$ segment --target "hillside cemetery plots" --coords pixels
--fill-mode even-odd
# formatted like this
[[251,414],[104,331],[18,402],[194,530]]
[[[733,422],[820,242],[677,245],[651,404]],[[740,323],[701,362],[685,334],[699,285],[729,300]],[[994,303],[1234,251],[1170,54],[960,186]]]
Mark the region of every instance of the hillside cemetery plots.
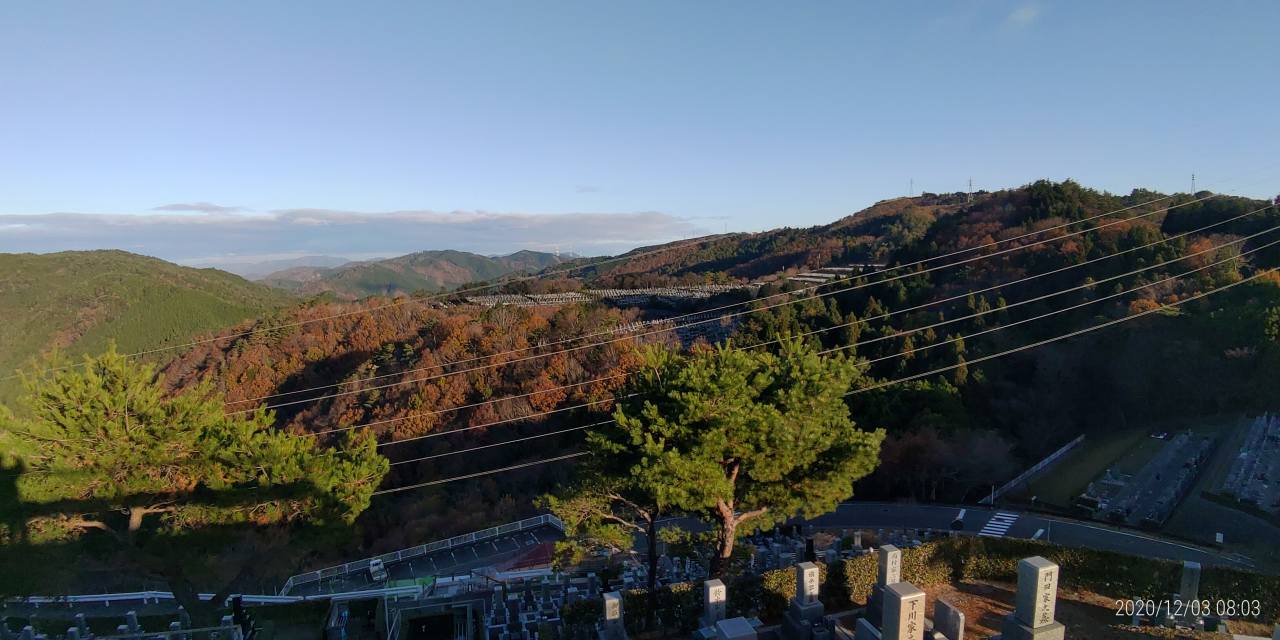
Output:
[[1076,506],[1089,511],[1093,517],[1145,528],[1158,528],[1166,522],[1180,501],[1189,493],[1212,450],[1213,440],[1185,431],[1167,439],[1154,456],[1133,474],[1118,474],[1109,469],[1089,485],[1085,492],[1076,499]]
[[1280,484],[1276,481],[1280,476],[1280,416],[1264,415],[1254,419],[1248,428],[1238,453],[1222,483],[1219,493],[1247,505],[1280,515]]

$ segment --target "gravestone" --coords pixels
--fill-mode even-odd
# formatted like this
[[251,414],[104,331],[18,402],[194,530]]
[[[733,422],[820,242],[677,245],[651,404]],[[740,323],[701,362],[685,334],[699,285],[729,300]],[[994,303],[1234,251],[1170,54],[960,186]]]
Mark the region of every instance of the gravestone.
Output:
[[865,618],[859,618],[856,623],[855,627],[854,640],[881,640],[881,633],[870,621]]
[[704,581],[703,596],[704,609],[701,624],[705,627],[712,627],[725,618],[727,598],[727,592],[726,587],[722,581],[718,579]]
[[910,583],[897,582],[885,586],[883,593],[883,623],[881,627],[881,633],[884,640],[919,640],[923,636],[925,625],[925,593]]
[[934,625],[934,630],[940,633],[949,640],[963,640],[965,623],[965,615],[960,609],[940,599],[935,602],[933,621]]
[[862,530],[854,530],[853,539],[853,545],[855,548],[860,549],[863,547],[862,540]]
[[1199,586],[1201,574],[1201,567],[1200,563],[1191,561],[1184,561],[1180,580],[1179,597],[1182,603],[1189,603],[1198,599]]
[[816,562],[817,559],[815,543],[814,539],[811,537],[806,539],[805,544],[804,558],[806,562]]
[[757,640],[757,633],[754,627],[743,617],[738,617],[719,621],[715,624],[714,631],[716,640]]
[[867,614],[873,624],[882,626],[883,600],[883,592],[887,585],[901,582],[901,571],[902,555],[901,550],[894,546],[885,544],[879,548],[877,562],[878,570],[877,577],[868,601]]
[[830,637],[830,632],[826,629],[824,619],[825,609],[819,599],[820,583],[820,569],[815,563],[803,562],[795,565],[796,590],[788,610],[784,615],[782,630],[782,637],[787,640],[816,640]]
[[1059,569],[1058,565],[1042,557],[1036,556],[1020,560],[1018,564],[1018,581],[1014,612],[1005,619],[1002,629],[1002,640],[1063,640],[1065,633],[1064,626],[1054,620]]
[[604,619],[599,629],[598,637],[602,640],[625,640],[626,634],[623,619],[623,607],[622,596],[620,592],[615,591],[604,594],[603,599]]

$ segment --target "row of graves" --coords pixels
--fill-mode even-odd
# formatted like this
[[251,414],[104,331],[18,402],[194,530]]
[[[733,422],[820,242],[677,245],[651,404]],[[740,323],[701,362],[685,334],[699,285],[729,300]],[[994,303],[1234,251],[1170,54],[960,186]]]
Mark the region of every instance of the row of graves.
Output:
[[[816,563],[805,561],[794,565],[796,590],[780,625],[765,628],[759,620],[742,617],[726,618],[728,591],[722,580],[714,579],[703,582],[703,613],[694,640],[965,640],[965,615],[961,610],[942,600],[935,601],[931,617],[925,592],[901,578],[902,552],[891,544],[879,548],[877,580],[868,606],[851,616],[828,615],[821,600],[820,568]],[[1041,557],[1031,557],[1019,561],[1015,609],[1004,621],[1001,633],[993,638],[1009,640],[1063,640],[1066,628],[1054,619],[1059,566]],[[596,628],[595,640],[626,640],[622,594],[617,591],[603,594],[604,618]]]
[[1219,490],[1220,494],[1243,504],[1275,514],[1280,514],[1280,472],[1280,415],[1265,414],[1255,418],[1249,426],[1235,458]]
[[1088,485],[1085,491],[1075,499],[1074,505],[1092,518],[1148,529],[1157,529],[1164,525],[1182,499],[1187,496],[1207,462],[1213,450],[1214,440],[1188,431],[1167,439],[1154,456],[1134,474],[1116,473],[1110,468]]
[[175,617],[162,627],[148,629],[144,627],[136,611],[130,609],[120,618],[113,632],[101,633],[102,619],[95,619],[92,625],[83,612],[73,615],[73,622],[64,633],[40,633],[36,628],[52,626],[37,620],[35,616],[29,616],[20,629],[16,629],[9,618],[0,618],[0,640],[50,640],[57,637],[66,640],[254,640],[257,636],[259,628],[250,609],[245,607],[239,598],[232,598],[232,614],[224,616],[218,625],[203,627],[194,627],[188,613],[179,605]]

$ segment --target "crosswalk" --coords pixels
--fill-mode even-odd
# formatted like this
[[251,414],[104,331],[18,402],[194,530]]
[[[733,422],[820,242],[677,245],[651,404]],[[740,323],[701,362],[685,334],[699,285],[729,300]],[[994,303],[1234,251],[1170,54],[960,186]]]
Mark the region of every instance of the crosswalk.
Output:
[[985,525],[978,533],[979,536],[994,537],[1003,537],[1017,520],[1019,516],[1015,513],[997,512]]

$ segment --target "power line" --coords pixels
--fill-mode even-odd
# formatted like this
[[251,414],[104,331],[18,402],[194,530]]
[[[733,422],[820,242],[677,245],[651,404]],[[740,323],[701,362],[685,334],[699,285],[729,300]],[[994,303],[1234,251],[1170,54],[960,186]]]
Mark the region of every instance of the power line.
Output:
[[[514,400],[626,377],[626,372],[615,375],[499,398],[448,408],[440,409],[387,419],[377,422],[299,434],[300,437],[325,435],[331,433],[365,428],[379,424],[384,424],[482,406],[508,400]],[[1192,253],[1120,274],[1107,277],[1093,282],[1046,294],[1006,305],[1005,309],[1012,308],[1141,273],[1247,241],[1277,229],[1273,227],[1263,231]],[[895,315],[966,297],[977,291],[972,291],[948,298],[886,313],[874,318],[860,319],[798,334],[792,337],[803,337],[834,330],[873,320],[882,320]],[[946,325],[983,316],[1001,310],[993,309],[942,321],[929,325],[860,341],[853,346],[871,344],[885,340],[898,338]],[[1104,259],[1121,255],[1175,239],[1180,236],[1172,236],[1161,240],[1047,272],[1024,277],[1013,282],[1019,283],[1078,267]],[[1264,207],[1227,220],[1216,222],[1201,228],[1205,229],[1262,211],[1270,207]],[[587,405],[574,405],[549,412],[530,414],[518,419],[523,420],[566,409],[581,408]],[[780,343],[783,337],[743,347],[747,349]],[[987,291],[1012,284],[1006,283],[978,291]],[[456,429],[437,433],[441,435],[460,430]],[[466,428],[471,429],[494,425],[487,424]],[[1240,254],[1243,256],[1270,245]],[[1197,231],[1193,230],[1180,235],[1186,235]],[[514,418],[499,422],[515,421]],[[1237,256],[1226,260],[1235,260]]]
[[[1074,337],[1141,317],[1160,311],[1180,306],[1189,302],[1203,298],[1253,280],[1267,274],[1276,273],[1278,269],[1269,269],[1228,284],[1147,310],[1091,326],[1065,334],[974,359],[974,360],[884,382],[850,391],[844,396],[855,395],[900,383],[931,376],[965,366],[1005,356]],[[448,483],[553,462],[589,455],[589,452],[579,452],[556,457],[537,460],[501,468],[373,492],[372,496],[381,495]]]
[[[1143,284],[1137,287],[1121,292],[1112,293],[1102,297],[1078,303],[1072,306],[1059,308],[1040,315],[1014,321],[1010,323],[968,334],[962,335],[958,337],[950,338],[918,348],[912,350],[914,352],[926,351],[935,347],[940,347],[944,344],[948,344],[972,338],[1006,329],[1023,324],[1027,324],[1039,320],[1055,315],[1064,314],[1069,311],[1073,311],[1080,308],[1109,300],[1114,300],[1114,298],[1126,296],[1131,293],[1169,282],[1202,271],[1214,268],[1227,262],[1236,260],[1255,252],[1261,251],[1280,243],[1280,239],[1241,253],[1237,256],[1230,256],[1195,269],[1191,269],[1179,274],[1167,276],[1159,280],[1154,280],[1150,283]],[[428,456],[405,461],[393,462],[393,465],[402,465],[402,463],[415,462],[419,462],[458,453],[464,453],[492,447],[513,442],[520,442],[552,435],[557,435],[574,431],[607,424],[611,424],[612,420],[606,421],[571,429],[556,431],[549,433],[527,436],[513,440],[503,440],[503,442],[482,445],[454,452],[435,454],[432,456]],[[1091,283],[1059,291],[1016,303],[1008,308],[1057,296],[1061,294],[1077,291],[1080,289],[1092,287],[1095,285],[1107,282],[1137,273],[1147,269],[1140,269],[1129,273],[1117,275]],[[826,355],[847,349],[863,346],[869,343],[876,342],[880,339],[899,338],[905,335],[921,332],[932,328],[937,325],[925,326],[897,334],[888,335],[865,342],[858,342],[839,347],[834,347],[818,352],[818,355]],[[1237,243],[1247,241],[1248,238],[1240,238],[1233,242],[1225,243],[1191,255],[1181,257],[1177,260],[1183,260],[1207,252],[1220,250],[1225,247]],[[892,355],[884,356],[865,361],[865,364],[870,365],[900,357],[905,357],[907,352],[892,353]],[[951,321],[969,320],[975,317],[982,316],[999,310],[990,310],[957,319]],[[1261,236],[1261,234],[1273,232],[1280,227],[1275,227],[1253,235],[1256,236]],[[1151,269],[1170,264],[1175,261],[1163,262],[1159,265],[1153,265]],[[636,393],[631,393],[626,396],[618,399],[634,397],[640,395]],[[753,348],[761,346],[766,343],[760,343],[746,348]],[[441,435],[451,433],[453,431],[442,431]],[[781,342],[781,340],[772,340],[772,342]]]
[[1067,339],[1164,310],[1180,306],[1190,301],[1197,300],[1253,280],[1267,274],[1277,273],[1278,269],[1268,269],[1234,282],[1147,310],[1084,328],[1073,332],[984,356],[962,363],[956,364],[850,391],[846,396],[854,395],[900,383],[946,372],[963,366],[967,366]]
[[[668,332],[683,328],[729,319],[802,302],[809,298],[793,298],[782,302],[687,323],[565,349],[428,376],[297,400],[266,405],[263,409],[280,408],[422,382],[529,361]],[[945,268],[949,268],[1084,234],[1200,202],[1220,195],[1214,194],[1203,198],[1113,221],[1089,228],[947,264],[817,294],[811,297],[823,297],[922,275]],[[1133,208],[1129,207],[1015,237],[871,273],[834,279],[823,283],[791,291],[687,314],[681,317],[704,314],[782,296],[792,296],[796,293],[913,266],[983,247],[997,245],[1071,225],[1089,221]],[[353,380],[313,387],[307,390],[322,390],[370,380],[441,368],[448,365],[434,365],[427,367],[359,380]],[[297,390],[288,392],[229,402],[235,404],[299,393],[306,390]],[[617,332],[609,330],[558,341],[559,344]],[[537,347],[524,348],[465,360],[472,361],[526,351]],[[253,408],[234,411],[229,413],[249,413],[258,409]]]
[[[360,309],[304,320],[265,327],[173,345],[124,354],[125,358],[133,358],[226,340],[231,340],[256,334],[290,328],[399,307],[411,302],[422,303],[522,282],[623,261],[637,259],[707,242],[720,236],[708,236],[684,243],[676,243],[634,255],[629,253],[562,269],[552,270],[505,279],[493,283],[448,291],[418,298],[405,297],[386,304],[364,309]],[[43,369],[36,375],[83,366],[83,362]],[[4,380],[18,378],[17,373],[0,378]]]
[[460,454],[537,439],[570,433],[613,423],[613,419],[579,426],[512,439],[503,440],[495,443],[482,445],[409,459],[392,462],[390,465],[394,466],[425,461]]
[[[1212,263],[1136,287],[1085,301],[1068,307],[1056,309],[1034,317],[1022,319],[965,335],[950,338],[914,349],[917,352],[1016,326],[1130,294],[1136,291],[1149,288],[1234,261],[1246,255],[1280,244],[1280,239],[1236,255],[1221,259]],[[1017,303],[1023,304],[1094,286],[1099,283],[1131,275],[1130,273],[1056,292]],[[820,355],[827,354],[859,346],[866,343],[856,343],[819,351]],[[903,357],[906,353],[898,353],[866,361],[867,365],[899,357]],[[937,325],[915,329],[887,337],[894,338],[929,329]],[[997,309],[973,315],[978,316],[997,311]],[[1217,250],[1226,245],[1221,245],[1210,250]],[[1267,232],[1273,231],[1280,227],[1274,227]],[[961,318],[954,321],[966,319]]]
[[447,478],[372,492],[372,496],[382,495],[442,484],[505,472],[558,461],[589,455],[586,451],[556,457],[532,461],[500,468]]

